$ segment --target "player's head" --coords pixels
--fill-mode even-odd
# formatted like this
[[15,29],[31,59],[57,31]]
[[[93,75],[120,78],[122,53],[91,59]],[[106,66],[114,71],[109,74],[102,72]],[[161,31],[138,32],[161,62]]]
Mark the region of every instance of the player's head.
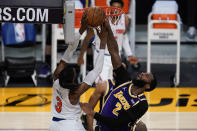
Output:
[[143,72],[139,74],[133,79],[133,83],[135,87],[136,86],[140,88],[145,88],[145,91],[150,91],[154,90],[157,85],[157,80],[155,76],[156,75],[154,75],[151,73],[145,73]]
[[62,88],[64,88],[68,89],[73,90],[77,88],[79,83],[78,82],[78,77],[79,71],[76,67],[70,66],[69,66],[65,68],[60,72],[58,79],[59,77],[59,83]]
[[118,8],[123,8],[124,4],[123,0],[111,0],[110,2],[110,6]]

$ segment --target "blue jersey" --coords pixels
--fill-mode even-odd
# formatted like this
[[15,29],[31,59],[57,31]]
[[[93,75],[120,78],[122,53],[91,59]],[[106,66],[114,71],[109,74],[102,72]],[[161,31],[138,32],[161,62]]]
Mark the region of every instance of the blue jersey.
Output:
[[[133,86],[132,82],[127,82],[117,87],[116,88],[113,82],[114,81],[108,80],[108,85],[107,92],[103,98],[103,107],[101,111],[101,113],[102,115],[116,118],[124,111],[128,110],[131,107],[139,103],[139,101],[146,100],[146,98],[144,94],[141,94],[137,96],[131,94],[131,89]],[[101,131],[128,131],[132,128],[131,127],[129,124],[120,128],[115,128],[117,129],[111,128],[101,123],[99,124]]]

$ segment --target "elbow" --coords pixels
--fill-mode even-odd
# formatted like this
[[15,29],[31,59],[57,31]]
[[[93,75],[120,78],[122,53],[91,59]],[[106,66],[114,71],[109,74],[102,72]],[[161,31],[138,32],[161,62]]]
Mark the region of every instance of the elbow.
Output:
[[60,65],[63,65],[61,66],[66,67],[67,65],[67,63],[65,61],[61,60],[60,61]]

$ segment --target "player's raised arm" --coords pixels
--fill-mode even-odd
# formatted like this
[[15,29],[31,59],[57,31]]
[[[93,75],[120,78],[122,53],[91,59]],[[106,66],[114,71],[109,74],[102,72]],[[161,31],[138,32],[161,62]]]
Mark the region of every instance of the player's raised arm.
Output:
[[106,30],[106,28],[102,28],[100,32],[99,31],[99,36],[101,40],[100,47],[99,55],[98,56],[96,60],[96,64],[94,65],[96,65],[93,70],[89,72],[80,86],[75,93],[73,98],[73,102],[71,99],[71,102],[72,104],[77,103],[80,96],[91,86],[92,86],[92,85],[102,70],[103,65],[104,61],[104,53],[107,41],[108,33]]
[[87,49],[88,45],[90,41],[93,37],[94,36],[94,32],[92,28],[88,28],[87,30],[87,34],[84,39],[82,43],[82,44],[79,57],[78,58],[77,63],[80,67],[81,64],[84,64],[84,62],[83,58],[84,54]]
[[111,56],[111,59],[113,67],[114,73],[114,77],[116,85],[116,87],[119,85],[124,83],[130,81],[130,78],[128,73],[126,69],[123,67],[121,59],[119,53],[118,45],[116,40],[114,36],[110,25],[108,19],[105,19],[105,23],[104,25],[108,32],[108,36],[107,43],[108,50]]
[[81,26],[78,33],[75,33],[75,38],[74,43],[70,44],[69,45],[64,54],[58,66],[55,70],[53,77],[54,82],[57,79],[58,75],[67,65],[70,61],[70,60],[72,57],[74,52],[77,48],[79,43],[79,40],[81,36],[87,28],[87,24],[86,13],[88,12],[84,12],[84,13],[81,20]]
[[121,66],[121,59],[119,55],[119,51],[117,42],[115,38],[111,29],[111,27],[109,23],[109,20],[107,19],[105,19],[105,25],[104,23],[106,30],[107,28],[108,33],[108,37],[107,44],[108,50],[111,56],[112,64],[114,69],[116,69]]

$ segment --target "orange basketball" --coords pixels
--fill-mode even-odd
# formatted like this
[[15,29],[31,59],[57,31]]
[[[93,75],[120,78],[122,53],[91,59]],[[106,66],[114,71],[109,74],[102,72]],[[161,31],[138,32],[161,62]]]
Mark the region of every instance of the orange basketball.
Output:
[[92,7],[88,8],[87,13],[88,24],[92,26],[92,27],[96,27],[100,25],[104,22],[105,17],[105,13],[103,9],[99,7],[95,6],[97,7]]

